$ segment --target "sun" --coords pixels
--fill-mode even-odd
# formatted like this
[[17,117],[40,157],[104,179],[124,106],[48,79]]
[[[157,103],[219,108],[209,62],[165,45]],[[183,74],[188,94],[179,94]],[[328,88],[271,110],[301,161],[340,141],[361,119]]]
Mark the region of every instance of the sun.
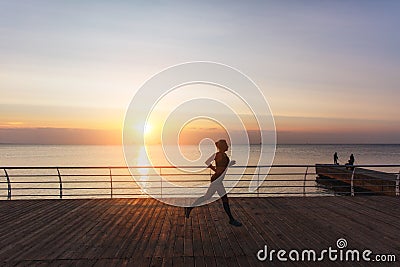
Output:
[[151,134],[151,133],[153,129],[152,125],[151,124],[147,122],[144,126],[144,135],[148,135]]
[[149,123],[147,122],[143,124],[138,124],[134,126],[134,128],[138,134],[140,134],[144,136],[146,136],[150,135],[153,131],[153,126]]

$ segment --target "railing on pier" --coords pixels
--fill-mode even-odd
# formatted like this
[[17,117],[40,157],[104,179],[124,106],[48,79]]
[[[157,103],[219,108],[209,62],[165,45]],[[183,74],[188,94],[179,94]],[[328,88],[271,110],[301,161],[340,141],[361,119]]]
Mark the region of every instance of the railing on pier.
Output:
[[[152,184],[152,188],[159,189],[161,196],[167,197],[169,188],[161,179],[157,179],[160,173],[168,181],[191,186],[201,186],[207,189],[210,178],[211,172],[203,166],[137,166],[133,167],[119,166],[108,167],[102,166],[91,166],[89,167],[0,167],[4,171],[0,176],[0,199],[50,198],[82,198],[147,197],[142,189],[135,181],[132,176],[141,177],[147,177],[146,182]],[[317,181],[316,165],[274,165],[270,166],[232,166],[225,177],[224,182],[238,182],[233,188],[227,188],[230,196],[250,196],[254,197],[277,196],[303,196],[347,194],[351,195],[360,194],[372,194],[376,192],[366,190],[368,185],[359,191],[355,185],[357,169],[366,167],[385,172],[394,178],[387,179],[387,184],[382,184],[388,192],[395,192],[395,196],[399,196],[400,165],[358,165],[352,167],[352,175],[344,180],[348,179],[348,184],[323,185]],[[261,179],[268,174],[267,179],[260,181],[258,189],[252,192],[248,190],[249,184],[253,177]],[[192,169],[194,173],[186,173],[178,172],[181,168]],[[335,174],[348,175],[348,172],[344,173],[339,170]],[[379,180],[372,178],[366,180]]]
[[349,165],[316,164],[316,170],[320,183],[328,183],[335,181],[335,189],[342,187],[344,188],[348,188],[351,196],[362,193],[363,194],[379,194],[393,196],[400,196],[399,186],[400,172],[395,172],[399,165],[356,165],[358,166]]

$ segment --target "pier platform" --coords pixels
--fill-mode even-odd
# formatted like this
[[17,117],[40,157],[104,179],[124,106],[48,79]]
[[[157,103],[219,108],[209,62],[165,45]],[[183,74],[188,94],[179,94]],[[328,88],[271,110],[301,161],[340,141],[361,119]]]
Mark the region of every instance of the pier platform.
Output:
[[[24,200],[0,201],[0,265],[5,266],[231,266],[281,266],[276,257],[272,263],[258,261],[255,254],[266,245],[271,249],[313,249],[317,251],[331,247],[336,248],[336,241],[340,238],[346,239],[348,248],[363,250],[370,249],[373,253],[394,254],[400,261],[400,198],[385,196],[359,196],[354,197],[287,197],[265,198],[230,198],[231,208],[234,216],[243,223],[243,227],[234,227],[229,224],[220,201],[194,209],[190,219],[185,219],[183,208],[173,207],[149,198],[124,199]],[[350,262],[348,266],[365,266],[366,262]],[[341,266],[345,263],[337,261],[327,264]],[[300,263],[286,262],[285,266],[296,266]],[[398,263],[386,263],[395,267]]]
[[316,164],[316,174],[318,175],[318,179],[323,179],[334,180],[339,181],[350,186],[353,179],[353,186],[373,193],[382,195],[395,196],[398,185],[396,185],[399,174],[396,175],[380,171],[372,170],[364,168],[340,165],[324,164]]

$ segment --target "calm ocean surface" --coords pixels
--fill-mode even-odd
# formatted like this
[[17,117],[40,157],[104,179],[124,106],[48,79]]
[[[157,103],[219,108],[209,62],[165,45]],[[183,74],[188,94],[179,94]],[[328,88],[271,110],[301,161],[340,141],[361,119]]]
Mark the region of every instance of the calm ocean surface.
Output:
[[[0,145],[0,166],[121,166],[125,165],[124,157],[122,147],[118,146],[55,145]],[[333,154],[336,150],[339,156],[339,160],[343,163],[347,161],[350,154],[353,153],[356,159],[356,164],[400,164],[400,145],[278,145],[273,164],[301,164],[332,163]],[[185,155],[190,154],[197,156],[198,152],[197,146],[185,146]],[[259,148],[256,146],[250,148],[250,154]]]
[[[118,146],[50,145],[0,145],[0,167],[25,166],[125,166],[125,162],[122,147]],[[357,164],[400,164],[400,145],[278,145],[273,163],[275,165],[332,163],[334,151],[338,152],[340,163],[344,164],[348,160],[350,153],[354,154]],[[284,175],[276,176],[270,175],[264,184],[272,187],[262,189],[272,196],[296,194],[301,194],[303,189],[299,187],[289,187],[294,185],[301,186],[304,182],[294,181],[270,181],[268,180],[304,179],[304,174],[286,176]],[[13,184],[13,198],[32,198],[28,195],[48,194],[47,198],[55,198],[58,193],[57,177],[34,177],[36,182],[54,180],[54,184],[46,184],[46,189],[28,190],[23,187],[45,187],[39,183],[34,185],[30,184]],[[187,159],[193,160],[200,158],[194,165],[199,165],[209,153],[213,152],[214,148],[210,146],[202,156],[197,146],[185,146],[181,149]],[[307,193],[316,195],[325,194],[334,194],[326,189],[315,186],[315,175],[311,174],[316,170],[312,169],[307,177]],[[73,189],[71,185],[78,187],[75,183],[63,185],[65,193],[64,198],[68,198],[68,194],[73,195],[92,193],[110,194],[108,189],[90,190],[83,189],[79,190]],[[114,189],[114,195],[130,193],[141,194],[140,189],[131,189],[136,185],[131,177],[124,177],[120,179],[131,179],[133,182],[117,184],[122,189]],[[9,170],[12,182],[27,181],[26,177],[17,177],[22,174],[39,174],[36,170],[23,171]],[[229,152],[239,165],[245,165],[245,159],[240,159],[241,151],[248,151],[248,147],[243,146],[238,148],[236,152]],[[0,173],[1,177],[0,198],[5,200],[7,193],[4,173]],[[281,169],[274,169],[269,173],[278,173],[295,172],[304,173],[305,168]],[[250,146],[250,164],[254,164],[255,160],[251,157],[257,157],[260,146]],[[86,177],[69,177],[64,172],[63,182],[73,182],[90,179]],[[147,165],[143,160],[143,149],[137,147],[137,165]],[[155,159],[155,165],[169,165],[162,159],[157,157],[158,153],[151,154]],[[104,181],[95,185],[109,187],[107,183],[108,176],[104,176]],[[384,171],[398,173],[400,168],[389,168]],[[234,192],[249,192],[242,188],[233,188]],[[89,184],[78,184],[83,187],[93,187],[93,183]],[[40,174],[47,174],[40,170]],[[146,175],[146,173],[141,173],[137,175]],[[243,183],[239,185],[248,186]]]

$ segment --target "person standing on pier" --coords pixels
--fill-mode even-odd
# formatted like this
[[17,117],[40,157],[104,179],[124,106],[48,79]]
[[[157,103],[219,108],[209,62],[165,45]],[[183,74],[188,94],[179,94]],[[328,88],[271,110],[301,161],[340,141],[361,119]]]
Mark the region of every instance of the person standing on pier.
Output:
[[334,154],[334,163],[335,165],[339,165],[338,160],[339,159],[336,151]]
[[[229,158],[225,153],[228,149],[228,145],[226,140],[220,140],[215,143],[218,150],[218,152],[214,154],[205,162],[208,167],[215,172],[211,177],[211,183],[205,195],[199,198],[193,203],[191,207],[185,207],[185,214],[186,218],[189,218],[190,214],[194,207],[199,205],[205,201],[209,199],[217,192],[222,199],[223,207],[225,211],[229,218],[229,224],[236,226],[241,226],[242,224],[234,218],[231,212],[229,204],[229,200],[223,182],[226,172],[228,167],[233,165],[236,163],[233,159],[231,162]],[[215,167],[211,164],[215,160]]]
[[350,166],[351,165],[354,165],[355,159],[353,154],[351,154],[348,162]]
[[355,168],[353,167],[347,167],[350,166],[354,165],[355,159],[353,154],[351,154],[349,159],[348,163],[344,164],[346,165],[346,169],[350,169],[352,170]]

